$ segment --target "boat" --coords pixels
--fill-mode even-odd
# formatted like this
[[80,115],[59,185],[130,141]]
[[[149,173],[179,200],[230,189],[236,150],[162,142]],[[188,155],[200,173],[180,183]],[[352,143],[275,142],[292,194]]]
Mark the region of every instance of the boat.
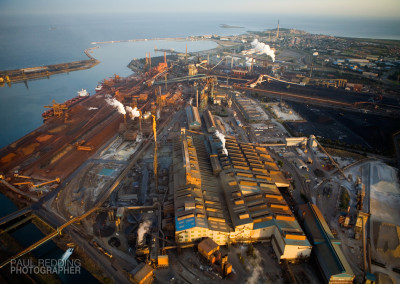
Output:
[[43,112],[42,114],[43,120],[46,120],[54,116],[54,106],[56,105],[60,106],[65,107],[68,109],[79,102],[89,97],[90,95],[85,89],[81,89],[83,90],[77,92],[78,94],[77,96],[64,102],[65,103],[59,104],[53,103],[53,108],[51,108],[48,110]]
[[96,86],[98,87],[95,88],[95,91],[99,91],[102,90],[102,85],[100,84]]
[[89,94],[86,90],[87,89],[83,89],[80,91],[78,91],[78,96],[82,97],[86,97],[90,95]]
[[65,252],[61,258],[62,261],[65,262],[67,261],[72,254],[74,250],[74,248],[68,248]]

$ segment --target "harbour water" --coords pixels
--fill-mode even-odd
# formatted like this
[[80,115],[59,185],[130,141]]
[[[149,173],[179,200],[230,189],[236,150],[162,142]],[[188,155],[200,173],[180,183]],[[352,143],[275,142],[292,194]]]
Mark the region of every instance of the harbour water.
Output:
[[[149,15],[81,15],[10,16],[0,17],[0,70],[46,65],[85,59],[84,48],[93,47],[92,42],[119,40],[171,37],[185,37],[193,35],[215,34],[222,35],[240,34],[250,30],[262,30],[275,28],[278,20],[277,15],[247,14],[233,14],[221,15],[217,14],[201,15],[188,14],[184,15],[163,14]],[[62,102],[76,95],[77,91],[85,88],[92,94],[98,82],[115,74],[126,76],[132,73],[126,66],[131,59],[145,56],[146,52],[151,52],[154,57],[154,47],[163,48],[173,48],[179,51],[185,51],[185,42],[160,42],[149,41],[145,42],[110,44],[102,45],[92,53],[102,63],[91,69],[53,76],[48,79],[29,81],[27,86],[23,83],[13,84],[11,88],[6,86],[0,89],[0,149],[38,127],[42,123],[41,116],[45,105],[49,105],[54,98],[57,102]],[[281,27],[302,29],[308,32],[342,36],[400,39],[400,20],[386,19],[328,18],[289,16],[282,16],[280,19]],[[199,41],[188,43],[188,50],[193,51],[215,47],[215,43]],[[243,28],[221,28],[222,23],[245,27]]]

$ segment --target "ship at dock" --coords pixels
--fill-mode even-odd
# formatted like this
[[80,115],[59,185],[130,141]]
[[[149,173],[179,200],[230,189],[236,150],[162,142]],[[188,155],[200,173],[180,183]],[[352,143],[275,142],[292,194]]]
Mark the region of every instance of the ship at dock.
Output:
[[60,103],[56,103],[54,99],[51,106],[45,106],[45,108],[49,108],[49,110],[44,111],[42,114],[43,120],[45,121],[50,118],[56,116],[58,117],[62,115],[63,111],[68,109],[79,102],[89,97],[90,95],[85,89],[81,89],[83,90],[77,92],[78,94],[77,96],[73,98],[68,100],[61,104]]

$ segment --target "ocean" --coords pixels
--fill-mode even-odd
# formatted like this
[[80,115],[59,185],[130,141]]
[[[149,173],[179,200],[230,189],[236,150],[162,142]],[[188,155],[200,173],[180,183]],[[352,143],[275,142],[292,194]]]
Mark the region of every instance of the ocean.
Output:
[[[268,15],[258,14],[211,14],[205,15],[188,14],[184,15],[162,14],[133,14],[109,15],[105,14],[47,15],[4,16],[0,18],[0,70],[39,66],[85,59],[84,49],[95,46],[90,42],[147,38],[182,37],[207,34],[228,35],[240,34],[250,30],[262,30],[275,28],[279,17],[280,27],[301,29],[313,33],[352,37],[360,37],[400,39],[400,20],[382,19],[335,18]],[[0,88],[0,149],[30,132],[42,124],[41,114],[44,110],[43,106],[51,103],[53,99],[62,102],[76,95],[77,91],[83,88],[92,93],[98,82],[115,74],[126,76],[132,73],[126,66],[131,59],[145,56],[146,52],[151,52],[154,57],[154,46],[161,48],[174,48],[181,51],[185,51],[185,43],[148,41],[144,43],[126,43],[102,45],[92,53],[102,63],[92,69],[53,76],[49,78],[17,84]],[[189,42],[189,51],[212,48],[216,45],[211,42]],[[220,24],[228,24],[245,28],[221,28]]]

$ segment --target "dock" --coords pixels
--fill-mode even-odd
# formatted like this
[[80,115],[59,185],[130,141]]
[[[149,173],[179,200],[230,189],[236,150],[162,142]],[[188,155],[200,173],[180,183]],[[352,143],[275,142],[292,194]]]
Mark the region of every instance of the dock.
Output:
[[89,48],[84,51],[84,52],[89,59],[64,63],[42,66],[0,71],[0,84],[9,83],[23,82],[24,81],[38,79],[51,76],[56,74],[65,73],[81,70],[89,69],[95,66],[101,62],[95,58],[89,53],[94,49],[98,48],[98,46],[95,47]]

